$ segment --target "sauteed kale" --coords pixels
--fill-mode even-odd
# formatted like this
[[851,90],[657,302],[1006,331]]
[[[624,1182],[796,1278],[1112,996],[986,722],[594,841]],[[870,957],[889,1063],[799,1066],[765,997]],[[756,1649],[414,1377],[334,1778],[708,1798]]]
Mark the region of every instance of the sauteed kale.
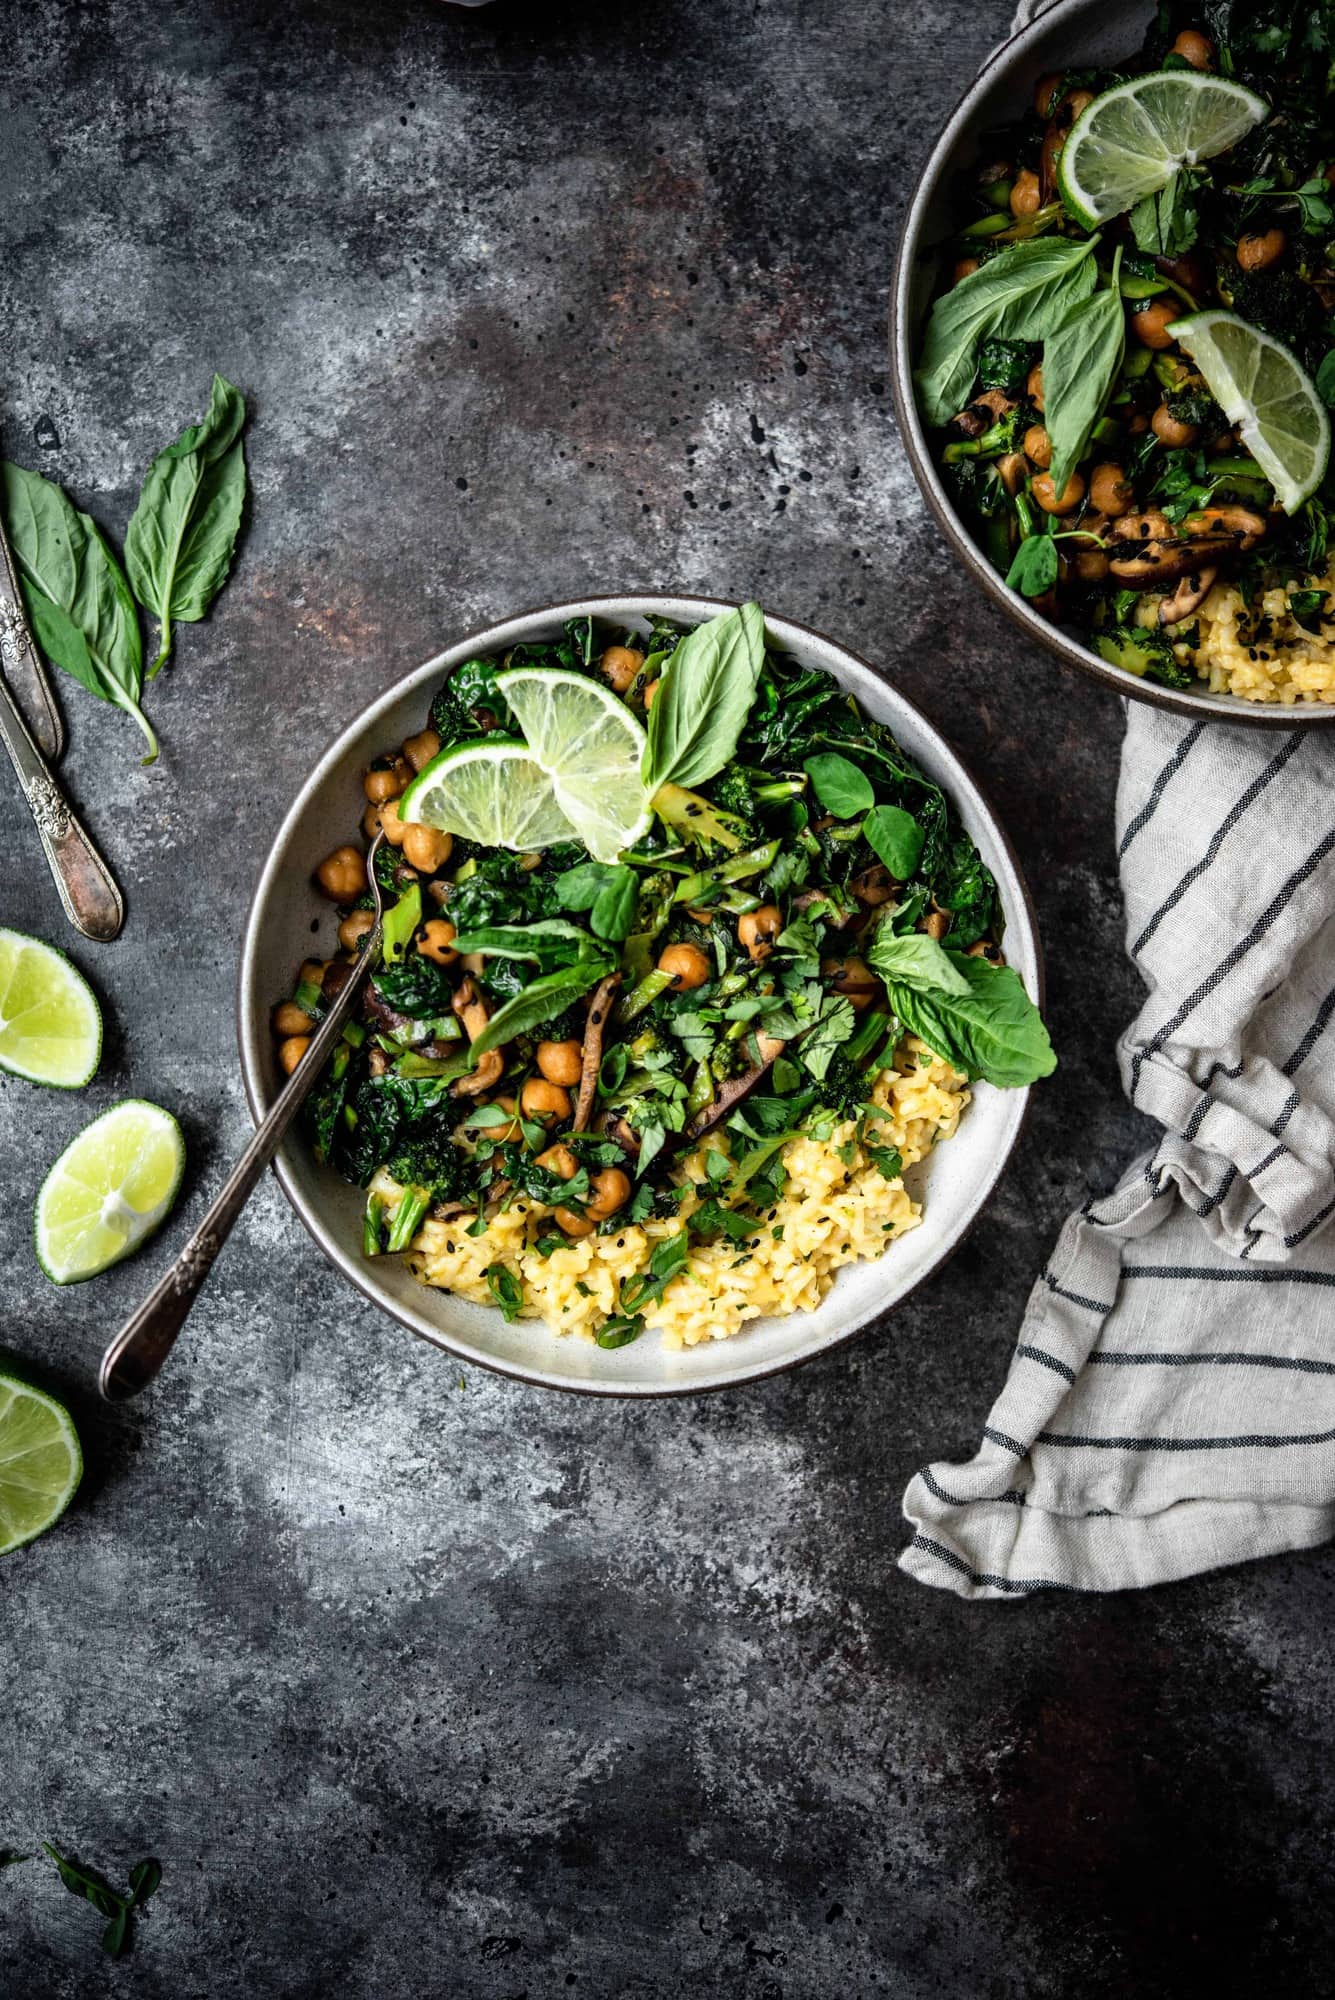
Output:
[[[408,1192],[392,1214],[378,1190],[367,1197],[367,1254],[406,1249],[427,1214],[465,1216],[478,1234],[496,1210],[522,1199],[551,1210],[551,1243],[677,1211],[683,1192],[672,1168],[711,1132],[706,1198],[689,1220],[692,1236],[744,1240],[783,1187],[786,1142],[849,1121],[888,1179],[900,1173],[899,1154],[880,1143],[872,1087],[911,1030],[966,1075],[1019,1085],[1053,1067],[1045,1029],[1001,953],[1002,918],[994,880],[942,791],[831,677],[766,647],[758,606],[689,631],[657,619],[648,633],[601,631],[589,617],[572,620],[557,639],[459,666],[434,697],[429,727],[370,766],[363,833],[385,832],[375,860],[387,907],[384,961],[371,977],[364,1009],[308,1102],[308,1129],[319,1156],[365,1188],[382,1168]],[[412,772],[440,770],[457,744],[494,744],[506,755],[526,755],[497,676],[521,666],[597,681],[639,718],[665,705],[647,740],[644,830],[612,861],[596,859],[578,838],[516,852],[400,818]],[[338,959],[304,964],[294,995],[273,1017],[284,1069],[296,1067],[322,1010],[344,982],[374,920],[362,849],[350,843],[326,859],[317,879],[342,909]],[[709,702],[692,703],[690,675],[706,672]],[[663,768],[694,776],[692,784],[656,780]]]

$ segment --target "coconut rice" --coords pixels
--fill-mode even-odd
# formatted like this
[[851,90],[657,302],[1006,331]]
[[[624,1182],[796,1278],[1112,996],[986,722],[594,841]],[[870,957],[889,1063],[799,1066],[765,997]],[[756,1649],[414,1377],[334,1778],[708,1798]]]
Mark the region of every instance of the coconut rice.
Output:
[[[782,1153],[787,1177],[782,1199],[764,1214],[756,1235],[739,1245],[726,1240],[698,1243],[660,1300],[643,1308],[646,1325],[660,1331],[665,1346],[678,1349],[733,1336],[750,1320],[816,1308],[842,1265],[878,1258],[892,1240],[918,1225],[923,1211],[899,1177],[889,1181],[855,1138],[855,1124],[836,1125],[827,1138],[797,1136]],[[496,1304],[485,1273],[500,1265],[523,1287],[522,1316],[543,1319],[555,1332],[592,1338],[598,1326],[617,1311],[621,1281],[645,1268],[657,1242],[683,1231],[700,1198],[692,1191],[670,1219],[653,1218],[561,1244],[544,1255],[537,1241],[550,1238],[549,1209],[522,1200],[495,1216],[477,1236],[468,1234],[466,1217],[427,1220],[411,1245],[409,1265],[418,1280],[480,1304]],[[906,1171],[953,1134],[970,1097],[967,1080],[913,1037],[902,1039],[892,1068],[880,1074],[868,1098],[887,1114],[876,1124],[875,1143],[899,1150]],[[714,1135],[674,1169],[673,1180],[695,1186],[705,1179],[705,1148],[727,1142]],[[402,1190],[381,1170],[371,1186],[394,1206]]]
[[1329,592],[1335,589],[1335,574],[1258,591],[1250,607],[1234,582],[1216,582],[1199,611],[1199,643],[1188,653],[1191,663],[1213,692],[1228,693],[1248,701],[1288,705],[1335,702],[1335,620],[1321,618],[1318,632],[1307,631],[1293,616],[1288,603],[1290,590],[1314,588]]

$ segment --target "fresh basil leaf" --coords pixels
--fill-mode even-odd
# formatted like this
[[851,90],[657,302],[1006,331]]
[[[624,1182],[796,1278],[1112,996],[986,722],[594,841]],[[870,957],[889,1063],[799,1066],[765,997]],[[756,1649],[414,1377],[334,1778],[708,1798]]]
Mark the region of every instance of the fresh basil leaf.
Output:
[[1112,288],[1100,291],[1073,310],[1045,340],[1042,366],[1045,406],[1044,421],[1051,444],[1052,456],[1048,475],[1057,494],[1063,493],[1117,379],[1125,349],[1125,315],[1118,286],[1118,263],[1115,257]]
[[893,804],[874,807],[864,822],[863,835],[883,864],[898,881],[906,881],[912,877],[921,858],[926,838],[925,831],[910,812]]
[[1053,1072],[1057,1063],[1044,1022],[1013,969],[951,952],[946,955],[969,983],[968,995],[929,990],[891,978],[886,981],[891,1007],[908,1029],[919,1036],[933,1052],[972,1079],[983,1078],[1002,1088],[1019,1088]]
[[1092,253],[1100,238],[1038,238],[1015,244],[983,264],[935,301],[915,378],[927,424],[941,427],[957,414],[974,381],[976,349],[985,336],[1029,341],[1044,338],[1070,309],[1093,290],[1097,275]]
[[148,745],[147,763],[159,754],[155,735],[139,704],[142,681],[142,643],[137,613],[124,574],[97,525],[73,506],[61,489],[40,476],[7,462],[3,465],[3,505],[5,526],[38,642],[54,666],[70,674],[99,698],[122,708],[136,720]]
[[201,424],[190,426],[152,461],[126,534],[126,561],[133,590],[141,605],[160,621],[160,649],[147,674],[152,679],[171,654],[173,622],[196,622],[203,618],[227,578],[240,525],[246,490],[244,450],[240,435],[246,413],[244,399],[234,385],[215,373],[209,412]]
[[563,1013],[572,1002],[591,989],[611,970],[614,962],[609,956],[588,957],[573,965],[536,978],[492,1016],[480,1035],[470,1045],[475,1058],[505,1044]]
[[892,980],[921,989],[965,997],[972,991],[967,977],[958,968],[955,955],[949,953],[934,939],[922,932],[900,934],[881,923],[868,950],[868,964],[887,984]]
[[650,793],[669,783],[690,789],[715,776],[732,757],[749,713],[764,660],[764,631],[762,607],[752,600],[695,628],[680,641],[665,665],[648,718],[648,740],[640,773]]
[[823,752],[807,758],[804,766],[820,804],[840,819],[852,819],[869,810],[876,800],[873,788],[862,770],[847,758],[835,752]]
[[1058,580],[1058,556],[1054,540],[1049,533],[1038,533],[1024,537],[1019,544],[1005,580],[1006,584],[1028,598],[1037,598],[1052,588]]
[[402,958],[407,945],[414,935],[422,920],[422,900],[420,883],[413,882],[402,894],[397,901],[385,914],[382,929],[382,957],[385,964],[394,965]]
[[619,944],[629,935],[636,917],[638,902],[638,879],[634,870],[627,865],[608,866],[606,877],[591,907],[590,922],[594,933],[602,939]]

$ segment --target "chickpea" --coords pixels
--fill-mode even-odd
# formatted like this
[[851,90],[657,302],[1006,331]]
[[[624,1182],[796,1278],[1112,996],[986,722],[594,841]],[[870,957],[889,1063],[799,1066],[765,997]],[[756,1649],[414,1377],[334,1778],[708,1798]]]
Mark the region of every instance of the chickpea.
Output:
[[346,917],[338,927],[338,939],[342,948],[351,952],[356,951],[362,939],[374,928],[375,917],[373,912],[365,910],[355,910]]
[[1086,89],[1079,89],[1069,93],[1063,101],[1063,107],[1070,121],[1074,122],[1093,100],[1094,93]]
[[308,960],[302,963],[298,975],[298,984],[322,989],[327,967],[326,961]]
[[1095,466],[1090,474],[1089,493],[1091,505],[1100,513],[1112,516],[1120,515],[1128,509],[1134,497],[1133,489],[1122,467],[1112,462],[1104,462]]
[[563,1181],[573,1179],[580,1168],[577,1158],[571,1147],[563,1143],[557,1143],[536,1156],[536,1164]]
[[1085,481],[1079,473],[1072,473],[1061,494],[1056,493],[1050,476],[1046,473],[1039,473],[1032,481],[1032,491],[1035,499],[1045,512],[1057,516],[1069,514],[1079,505],[1085,494]]
[[1287,244],[1286,232],[1276,226],[1262,232],[1248,232],[1239,237],[1236,249],[1236,259],[1240,268],[1247,272],[1263,271],[1274,265],[1283,254]]
[[[506,1125],[496,1125],[485,1128],[485,1138],[500,1144],[521,1143],[523,1136],[521,1126],[517,1115],[513,1115],[510,1123]],[[516,1100],[513,1095],[500,1095],[492,1100],[502,1110],[511,1114],[517,1114]]]
[[419,954],[442,967],[455,963],[460,954],[452,947],[457,928],[448,920],[436,918],[428,921],[425,925],[416,947]]
[[972,257],[966,257],[958,260],[953,268],[952,283],[957,284],[980,268],[979,259]]
[[1024,169],[1017,175],[1011,191],[1009,204],[1012,214],[1018,218],[1028,217],[1036,213],[1041,205],[1041,193],[1038,175],[1030,169]]
[[520,1096],[520,1108],[524,1117],[546,1124],[567,1120],[571,1112],[571,1103],[568,1091],[542,1077],[529,1079],[523,1086]]
[[543,1041],[539,1043],[536,1053],[537,1064],[542,1077],[554,1085],[572,1087],[581,1081],[583,1060],[582,1045],[576,1040],[559,1042]]
[[429,728],[403,741],[402,755],[414,772],[419,772],[440,752],[441,740],[437,732]]
[[1165,350],[1174,344],[1169,328],[1182,314],[1181,301],[1154,299],[1133,313],[1130,321],[1131,329],[1141,344],[1157,351]]
[[1030,468],[1025,456],[1017,451],[1005,455],[995,463],[998,476],[1007,494],[1012,497],[1020,491],[1028,477]]
[[643,697],[646,712],[651,708],[660,684],[658,678],[645,685]]
[[391,762],[379,761],[366,772],[364,779],[364,789],[367,799],[375,806],[401,796],[412,774],[401,758],[396,758]]
[[275,1008],[272,1019],[273,1032],[281,1038],[309,1035],[311,1027],[311,1017],[300,1007],[293,1002],[289,1001],[280,1004]]
[[1026,457],[1041,470],[1046,470],[1051,464],[1052,452],[1051,443],[1046,427],[1037,424],[1029,427],[1024,436],[1023,449]]
[[390,801],[379,808],[380,826],[386,841],[394,847],[403,847],[407,828],[400,818],[396,801]]
[[559,1206],[553,1210],[553,1218],[567,1235],[576,1238],[583,1238],[593,1234],[597,1225],[575,1211],[563,1206]]
[[285,1074],[289,1075],[293,1073],[304,1056],[310,1044],[311,1036],[307,1033],[292,1035],[283,1041],[278,1050],[278,1061]]
[[1036,116],[1045,120],[1051,117],[1055,107],[1056,95],[1062,81],[1061,73],[1048,73],[1041,76],[1036,83],[1033,96],[1033,106]]
[[601,655],[600,664],[601,670],[617,692],[624,694],[629,690],[643,665],[645,656],[642,652],[623,646],[609,646]]
[[368,882],[365,859],[359,849],[345,845],[335,849],[316,869],[316,878],[322,890],[335,902],[345,903],[354,901],[367,890]]
[[1045,408],[1042,368],[1040,364],[1036,364],[1030,371],[1026,379],[1026,394],[1035,407],[1042,413]]
[[434,874],[448,862],[453,844],[453,835],[419,823],[411,823],[406,827],[403,843],[404,856],[412,866],[427,874]]
[[605,1220],[625,1204],[630,1195],[631,1185],[628,1175],[619,1168],[607,1168],[594,1175],[591,1184],[591,1197],[586,1206],[586,1216],[595,1221]]
[[710,978],[710,965],[705,953],[694,944],[685,943],[668,946],[657,959],[657,968],[669,977],[673,989],[678,991],[691,990],[702,986]]
[[384,806],[371,804],[366,807],[361,820],[361,829],[368,841],[373,841],[382,830]]
[[1206,36],[1197,30],[1188,29],[1179,33],[1171,46],[1170,52],[1179,56],[1195,70],[1206,70],[1210,68],[1214,57],[1214,46]]
[[755,911],[741,915],[738,922],[738,939],[754,963],[761,963],[768,957],[782,927],[782,914],[777,906],[765,905]]
[[1181,421],[1173,416],[1166,403],[1161,403],[1154,412],[1150,421],[1153,432],[1165,446],[1171,448],[1187,446],[1195,442],[1199,435],[1198,427]]

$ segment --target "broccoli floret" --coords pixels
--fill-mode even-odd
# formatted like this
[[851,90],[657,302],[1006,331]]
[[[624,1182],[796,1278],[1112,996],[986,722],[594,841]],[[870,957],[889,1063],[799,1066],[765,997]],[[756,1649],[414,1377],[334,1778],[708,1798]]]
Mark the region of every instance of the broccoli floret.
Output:
[[1031,366],[1032,347],[1029,343],[998,338],[983,340],[978,353],[978,379],[984,389],[999,389],[1009,394],[1018,392],[1025,382]]
[[750,783],[741,770],[734,766],[727,769],[710,784],[711,801],[716,811],[724,814],[741,830],[744,845],[749,845],[760,836],[762,830],[759,812]]
[[1180,665],[1173,652],[1171,641],[1163,634],[1150,628],[1118,626],[1100,631],[1095,638],[1095,650],[1107,661],[1131,673],[1174,689],[1189,688],[1195,684],[1195,677],[1190,668]]
[[468,1159],[461,1148],[454,1143],[444,1122],[438,1119],[426,1119],[410,1127],[386,1163],[388,1173],[403,1185],[419,1189],[431,1200],[448,1200],[458,1197],[463,1184]]
[[999,418],[977,438],[956,440],[946,445],[943,455],[944,464],[953,466],[964,460],[996,458],[1018,452],[1029,423],[1027,404],[1021,404]]
[[857,1106],[866,1099],[868,1082],[863,1065],[848,1054],[845,1048],[839,1048],[832,1055],[824,1077],[811,1083],[818,1104],[836,1112],[840,1120],[851,1119],[857,1115]]

